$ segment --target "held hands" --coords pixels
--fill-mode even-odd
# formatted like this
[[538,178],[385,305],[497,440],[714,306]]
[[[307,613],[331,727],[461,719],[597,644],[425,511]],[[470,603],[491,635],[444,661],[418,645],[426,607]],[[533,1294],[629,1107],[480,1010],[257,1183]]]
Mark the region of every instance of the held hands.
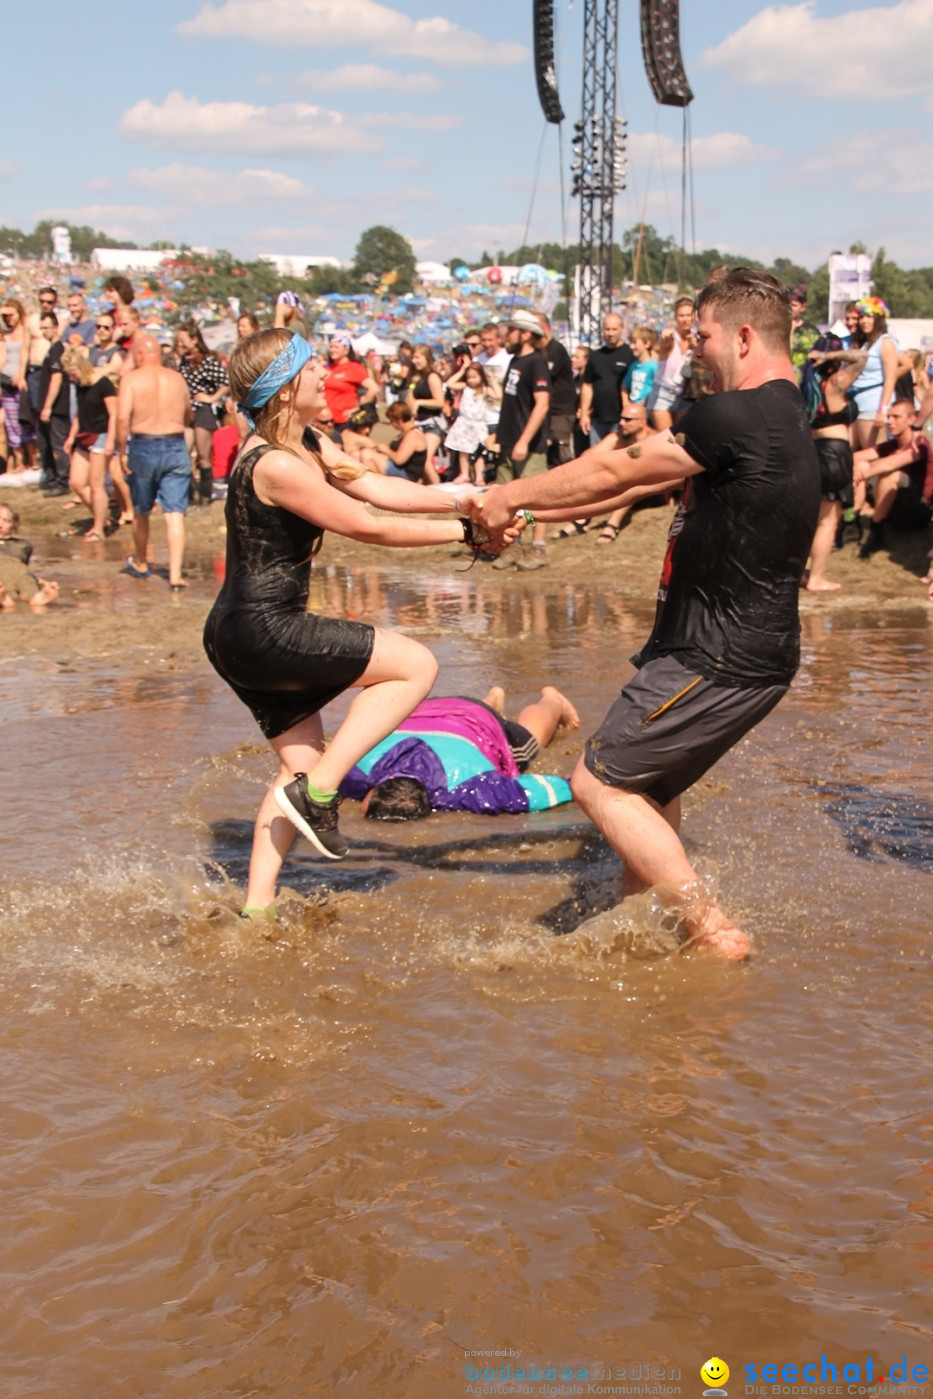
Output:
[[500,501],[505,487],[491,486],[483,495],[466,498],[464,504],[475,526],[494,534],[506,532],[511,528],[520,533],[520,528],[515,523],[515,509]]
[[470,535],[468,542],[473,551],[494,554],[499,554],[519,537],[524,526],[524,520],[515,516],[514,511],[509,510],[505,513],[507,517],[501,526],[493,527],[488,526],[483,517],[483,504],[488,495],[488,491],[485,496],[466,495],[457,498],[458,508],[463,509],[468,518]]

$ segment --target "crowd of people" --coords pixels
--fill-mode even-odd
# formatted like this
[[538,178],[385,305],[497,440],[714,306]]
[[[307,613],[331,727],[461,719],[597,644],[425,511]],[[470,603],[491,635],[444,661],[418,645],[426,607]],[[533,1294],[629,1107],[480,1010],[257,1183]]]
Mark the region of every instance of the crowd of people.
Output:
[[[322,407],[314,426],[368,471],[429,485],[451,482],[476,486],[535,475],[604,443],[609,447],[668,429],[711,390],[710,375],[697,360],[694,299],[682,296],[666,329],[626,324],[617,312],[606,316],[600,345],[569,350],[554,335],[547,316],[525,307],[466,331],[461,341],[442,350],[402,340],[391,355],[357,354],[350,335],[339,329],[316,347],[326,362]],[[15,296],[0,304],[3,373],[0,377],[0,454],[10,475],[38,469],[40,490],[86,508],[90,518],[80,537],[93,542],[151,512],[153,501],[133,498],[125,443],[144,429],[120,425],[120,385],[142,365],[141,346],[146,337],[131,281],[117,274],[104,281],[96,314],[90,314],[82,288],[72,286],[63,309],[55,285],[41,285],[29,310]],[[887,328],[884,304],[873,298],[846,308],[846,335],[823,334],[808,318],[806,287],[791,287],[791,363],[808,403],[821,465],[824,502],[805,585],[814,593],[838,588],[824,574],[833,550],[854,541],[864,559],[885,545],[885,526],[925,527],[933,494],[928,442],[920,429],[933,413],[933,391],[921,351],[899,348]],[[179,471],[178,432],[190,458],[190,480],[159,501],[166,517],[211,502],[217,480],[224,481],[246,430],[230,398],[225,355],[211,350],[192,319],[158,342],[159,364],[183,379],[191,411],[172,424],[171,470]],[[545,530],[538,526],[529,541],[492,562],[494,567],[534,570],[548,565]],[[308,325],[298,295],[283,291],[274,309],[272,325],[308,340]],[[892,449],[906,405],[915,409],[910,460]],[[612,512],[597,530],[598,544],[613,544],[633,512]],[[243,308],[235,324],[238,341],[262,328],[259,317]],[[139,524],[129,571],[147,577]],[[552,534],[552,541],[591,529],[582,519]],[[172,586],[185,583],[171,560]],[[177,522],[166,520],[168,534],[178,537]]]

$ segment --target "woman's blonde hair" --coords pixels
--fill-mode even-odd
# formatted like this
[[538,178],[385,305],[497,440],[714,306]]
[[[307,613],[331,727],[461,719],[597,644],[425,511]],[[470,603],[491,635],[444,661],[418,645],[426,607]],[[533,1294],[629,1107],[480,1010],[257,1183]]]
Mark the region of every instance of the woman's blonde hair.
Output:
[[[228,363],[228,376],[233,397],[237,403],[242,402],[256,380],[280,353],[287,348],[293,338],[290,331],[273,327],[258,331],[235,343],[230,352]],[[266,404],[252,411],[257,433],[273,445],[284,448],[289,424],[294,410],[291,395],[287,401],[282,400],[282,392],[291,386],[289,382],[276,392]]]
[[[287,329],[271,327],[261,330],[235,343],[228,358],[228,378],[234,401],[241,403],[256,380],[280,353],[291,343],[293,336]],[[267,404],[251,411],[256,433],[272,445],[288,451],[287,434],[294,411],[293,395],[283,402],[282,395],[294,382],[294,378],[274,394]],[[335,466],[328,467],[319,452],[313,450],[305,443],[306,448],[323,471],[340,479],[353,479],[366,473],[367,468],[354,464],[347,457]]]
[[94,369],[85,350],[78,347],[71,347],[62,354],[62,367],[67,374],[75,373],[82,386],[87,386],[94,381]]

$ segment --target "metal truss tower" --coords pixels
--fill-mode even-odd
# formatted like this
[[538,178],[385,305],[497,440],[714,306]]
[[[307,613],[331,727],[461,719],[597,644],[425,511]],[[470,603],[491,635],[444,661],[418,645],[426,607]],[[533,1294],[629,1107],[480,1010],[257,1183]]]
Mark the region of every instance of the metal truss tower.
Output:
[[572,193],[581,200],[580,257],[576,280],[577,334],[583,344],[600,344],[602,318],[609,309],[613,272],[613,227],[615,194],[625,186],[625,123],[616,119],[617,77],[618,0],[585,0],[581,120],[574,125],[572,173],[574,177]]

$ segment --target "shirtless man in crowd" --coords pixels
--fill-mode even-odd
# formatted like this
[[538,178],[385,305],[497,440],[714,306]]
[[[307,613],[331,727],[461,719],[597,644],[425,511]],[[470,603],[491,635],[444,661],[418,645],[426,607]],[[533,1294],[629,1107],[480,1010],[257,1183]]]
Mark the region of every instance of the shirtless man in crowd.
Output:
[[116,441],[119,454],[126,453],[130,490],[134,509],[133,532],[135,555],[126,558],[125,570],[138,579],[152,576],[148,560],[149,516],[157,500],[162,509],[167,533],[170,588],[176,593],[186,586],[182,573],[185,538],[185,522],[191,479],[191,461],[185,439],[185,428],[192,424],[192,410],[187,385],[180,373],[161,364],[161,349],[154,337],[142,335],[134,342],[133,355],[136,366],[122,380],[118,396]]

